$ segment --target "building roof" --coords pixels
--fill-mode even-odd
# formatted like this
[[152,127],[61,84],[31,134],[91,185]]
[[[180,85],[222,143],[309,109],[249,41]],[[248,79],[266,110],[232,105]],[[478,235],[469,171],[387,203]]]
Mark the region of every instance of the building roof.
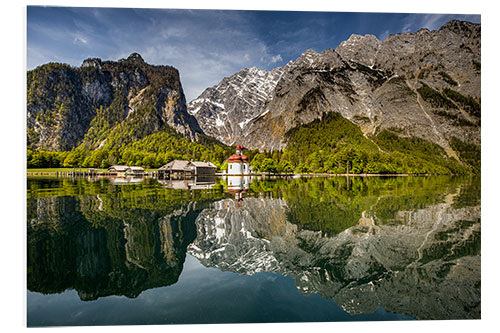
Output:
[[216,168],[216,167],[213,163],[209,162],[205,162],[195,161],[190,163],[196,167],[205,167]]
[[190,161],[182,160],[174,160],[164,165],[157,170],[179,170],[183,171],[187,169],[191,163]]
[[130,169],[132,171],[144,171],[144,168],[139,166],[132,166],[127,169]]
[[113,169],[119,172],[125,172],[129,167],[125,165],[114,165],[108,168],[108,172],[109,170]]
[[239,163],[243,162],[241,156],[242,155],[234,154],[230,156],[228,160],[228,163],[232,163],[236,162]]
[[248,163],[248,159],[247,156],[243,155],[233,154],[235,155],[231,155],[228,160],[228,163]]

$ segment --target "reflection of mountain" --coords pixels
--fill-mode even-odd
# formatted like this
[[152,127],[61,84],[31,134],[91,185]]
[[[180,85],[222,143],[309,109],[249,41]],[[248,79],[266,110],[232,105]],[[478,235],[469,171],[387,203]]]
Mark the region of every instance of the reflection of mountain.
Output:
[[[145,289],[174,284],[180,275],[187,251],[206,266],[249,275],[264,271],[291,276],[302,294],[316,293],[327,298],[331,298],[348,313],[370,313],[379,308],[424,319],[480,318],[480,179],[426,177],[401,178],[348,179],[343,178],[255,181],[244,186],[248,191],[242,201],[216,187],[211,190],[190,191],[166,189],[154,184],[105,187],[96,183],[58,183],[59,188],[49,190],[44,182],[28,182],[28,289],[44,293],[58,293],[70,288],[77,290],[82,300],[91,300],[108,295],[124,295],[134,298]],[[48,193],[59,196],[44,197]]]
[[[480,318],[480,206],[476,203],[472,206],[458,207],[452,197],[460,198],[460,188],[455,189],[459,191],[449,194],[445,203],[440,200],[422,207],[394,212],[389,219],[381,220],[376,213],[385,213],[376,208],[379,201],[383,207],[388,199],[380,197],[367,201],[374,203],[371,208],[360,213],[355,224],[333,235],[329,236],[321,231],[305,230],[310,224],[306,221],[301,225],[290,223],[287,218],[294,215],[294,206],[280,199],[246,198],[244,203],[238,205],[230,199],[216,202],[213,208],[204,210],[196,220],[198,237],[188,248],[189,253],[198,258],[204,265],[250,275],[260,271],[270,271],[292,276],[296,280],[297,288],[304,294],[317,293],[328,298],[332,298],[348,313],[370,313],[381,307],[388,311],[410,314],[420,319]],[[407,207],[411,196],[391,197],[393,211],[400,207]],[[339,212],[332,211],[332,218],[339,217]],[[336,203],[340,206],[346,203]]]
[[243,204],[238,200],[227,199],[216,202],[212,208],[204,210],[198,217],[196,221],[198,237],[189,247],[189,252],[200,260],[206,266],[214,266],[222,270],[231,270],[239,273],[250,274],[261,271],[277,271],[280,264],[273,255],[269,247],[274,237],[281,237],[292,236],[297,227],[286,221],[286,202],[279,199],[264,199],[246,198]]
[[28,199],[28,288],[32,291],[47,293],[58,293],[70,288],[77,290],[82,300],[90,300],[109,295],[124,295],[128,297],[135,297],[145,290],[155,287],[171,285],[176,282],[182,270],[187,246],[196,236],[193,224],[199,212],[195,203],[188,204],[178,210],[166,215],[161,211],[138,209],[129,209],[120,218],[105,212],[83,212],[82,207],[99,207],[99,198],[54,197],[56,198]]

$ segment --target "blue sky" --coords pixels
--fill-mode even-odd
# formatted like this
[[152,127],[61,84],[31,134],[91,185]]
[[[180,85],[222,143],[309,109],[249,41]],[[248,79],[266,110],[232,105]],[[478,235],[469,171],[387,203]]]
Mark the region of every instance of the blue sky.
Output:
[[194,99],[206,88],[214,85],[224,78],[246,67],[257,67],[263,69],[273,69],[297,58],[308,48],[318,52],[330,48],[335,48],[352,34],[372,34],[383,41],[389,33],[414,32],[422,28],[437,29],[452,18],[480,23],[480,15],[361,13],[276,11],[192,10],[54,7],[29,6],[27,10],[27,68],[31,69],[48,62],[61,62],[80,67],[83,60],[90,57],[98,57],[104,60],[116,60],[127,57],[132,52],[139,52],[148,63],[171,65],[179,69],[187,101]]

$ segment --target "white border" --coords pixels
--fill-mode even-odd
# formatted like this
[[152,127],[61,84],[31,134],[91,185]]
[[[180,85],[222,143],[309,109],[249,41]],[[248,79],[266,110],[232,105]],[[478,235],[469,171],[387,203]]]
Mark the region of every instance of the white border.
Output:
[[[58,331],[77,331],[86,330],[132,332],[138,329],[152,331],[167,331],[247,332],[258,330],[274,331],[278,330],[299,331],[307,329],[318,330],[332,330],[400,332],[418,332],[441,329],[455,332],[490,331],[496,320],[498,290],[496,279],[498,275],[496,248],[499,221],[496,217],[498,179],[496,175],[498,148],[498,115],[500,111],[495,102],[498,95],[500,74],[496,62],[498,55],[498,14],[493,1],[449,1],[421,0],[413,2],[401,1],[370,1],[364,0],[335,2],[314,0],[302,1],[258,1],[240,2],[219,0],[205,1],[186,0],[182,1],[152,1],[112,0],[60,1],[22,1],[5,3],[0,13],[2,28],[2,77],[1,81],[2,103],[1,117],[2,174],[7,181],[2,192],[2,224],[8,228],[3,228],[0,240],[2,247],[2,288],[5,292],[2,298],[2,326],[8,330],[25,328],[26,318],[26,289],[25,178],[25,110],[26,46],[26,5],[37,5],[99,7],[187,8],[200,9],[241,9],[366,12],[435,13],[481,14],[482,30],[482,178],[482,214],[483,218],[482,233],[482,320],[468,321],[448,321],[332,323],[221,325],[128,326],[57,328]],[[55,330],[54,328],[43,328],[44,332]]]

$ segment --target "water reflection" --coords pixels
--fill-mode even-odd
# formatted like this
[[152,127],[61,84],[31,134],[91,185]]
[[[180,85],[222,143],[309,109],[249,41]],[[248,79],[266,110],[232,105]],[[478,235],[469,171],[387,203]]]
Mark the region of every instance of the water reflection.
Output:
[[139,177],[130,176],[126,177],[114,177],[110,178],[110,182],[113,184],[117,185],[124,184],[137,183],[141,183],[146,179],[143,177]]
[[227,176],[223,178],[226,183],[226,189],[227,193],[233,194],[235,201],[240,202],[243,200],[244,194],[248,192],[250,184],[252,180],[252,176]]
[[204,266],[251,276],[259,272],[269,272],[292,277],[298,290],[304,295],[317,294],[333,301],[349,314],[372,313],[380,308],[397,313],[408,314],[418,319],[480,318],[480,183],[478,178],[430,177],[370,178],[304,178],[291,180],[277,179],[253,179],[249,177],[228,177],[221,183],[220,179],[203,182],[203,190],[197,190],[201,184],[191,183],[181,188],[151,180],[128,186],[116,186],[106,181],[96,182],[28,179],[28,290],[47,294],[59,293],[69,289],[76,290],[81,300],[87,301],[110,295],[122,295],[133,298],[148,289],[175,284],[178,280],[187,254],[197,258]]
[[187,179],[158,179],[157,182],[166,188],[175,189],[187,189],[191,190],[212,189],[216,185],[216,181],[215,176],[211,176],[199,177],[198,176],[193,178]]

